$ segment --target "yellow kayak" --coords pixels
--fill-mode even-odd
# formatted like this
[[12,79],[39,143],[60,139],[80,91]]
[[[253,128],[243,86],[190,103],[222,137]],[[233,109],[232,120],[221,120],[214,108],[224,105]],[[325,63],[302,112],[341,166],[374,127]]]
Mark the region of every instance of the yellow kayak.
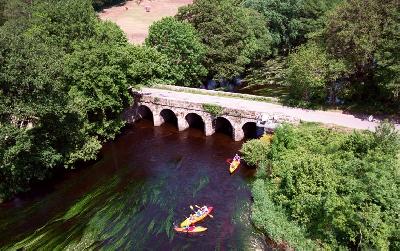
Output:
[[[190,219],[190,217],[185,219],[180,225],[181,227],[185,227],[195,223],[202,220],[208,216],[211,212],[213,209],[213,207],[207,207],[208,211],[204,213],[199,216],[195,215],[197,214],[192,215],[192,219]],[[200,211],[199,209],[198,211]]]
[[234,160],[230,163],[229,171],[231,174],[239,167],[240,163],[240,161]]
[[203,232],[207,230],[207,228],[200,226],[188,226],[190,227],[186,227],[178,228],[180,227],[175,227],[174,230],[178,232],[190,233],[194,233]]

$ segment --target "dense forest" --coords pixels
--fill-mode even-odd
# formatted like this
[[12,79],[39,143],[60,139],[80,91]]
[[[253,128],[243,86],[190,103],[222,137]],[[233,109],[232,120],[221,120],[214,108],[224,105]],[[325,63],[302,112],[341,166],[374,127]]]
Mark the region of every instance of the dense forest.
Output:
[[[180,8],[177,16],[164,18],[151,25],[145,45],[137,46],[129,44],[124,33],[113,23],[100,21],[94,11],[124,1],[90,0],[0,0],[0,202],[59,172],[97,158],[102,144],[114,138],[124,125],[119,114],[131,103],[128,87],[165,83],[197,87],[212,79],[222,85],[243,78],[250,84],[265,86],[278,84],[288,89],[287,104],[299,106],[354,104],[359,103],[370,105],[377,111],[400,113],[400,2],[396,0],[195,0],[192,5]],[[389,124],[382,124],[375,133],[367,132],[344,133],[307,124],[299,127],[281,126],[273,137],[249,142],[242,147],[247,162],[258,166],[259,174],[253,185],[254,204],[253,219],[256,226],[276,241],[300,249],[318,247],[335,249],[346,248],[400,249],[399,204],[399,136]]]
[[[247,0],[243,1],[231,0],[212,1],[208,0],[197,0],[191,5],[181,8],[176,18],[190,23],[195,27],[206,49],[206,56],[203,62],[208,71],[207,79],[215,79],[220,82],[231,81],[238,77],[251,79],[248,84],[266,85],[280,83],[289,89],[289,95],[287,104],[305,106],[316,104],[336,105],[346,103],[358,103],[373,104],[378,112],[389,108],[396,113],[400,107],[400,60],[398,43],[400,22],[400,3],[395,0],[386,1],[374,0],[361,1],[355,0],[282,0]],[[274,76],[269,78],[272,71]]]

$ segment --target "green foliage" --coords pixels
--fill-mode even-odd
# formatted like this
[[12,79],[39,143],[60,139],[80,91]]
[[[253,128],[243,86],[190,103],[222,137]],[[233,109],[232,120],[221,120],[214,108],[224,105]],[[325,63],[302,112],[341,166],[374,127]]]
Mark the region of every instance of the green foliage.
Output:
[[265,162],[270,149],[270,142],[254,139],[255,140],[250,140],[246,142],[242,145],[241,152],[245,157],[246,161],[246,163],[250,165],[257,166],[265,165]]
[[188,23],[179,21],[172,17],[166,17],[161,20],[156,22],[150,26],[149,35],[146,39],[146,45],[153,47],[158,51],[167,56],[170,65],[169,74],[169,78],[178,85],[191,86],[197,86],[201,83],[201,79],[207,75],[207,70],[202,64],[205,54],[205,49],[199,38],[195,29]]
[[346,64],[341,60],[337,60],[333,58],[321,47],[313,43],[309,43],[309,44],[301,46],[296,53],[290,55],[286,76],[287,81],[290,86],[291,95],[296,99],[307,101],[322,101],[328,96],[327,87],[334,84],[337,79],[343,76],[346,71]]
[[[71,153],[69,162],[72,163],[79,159],[94,159],[100,147],[102,142],[113,138],[124,124],[119,115],[125,107],[129,105],[130,99],[128,89],[127,73],[129,65],[128,56],[128,51],[122,46],[116,46],[106,41],[102,43],[96,39],[82,41],[74,47],[74,52],[67,56],[65,62],[65,71],[69,88],[68,94],[70,102],[69,105],[70,109],[79,116],[78,119],[82,123],[81,136],[86,139],[80,154],[76,152]],[[91,156],[87,158],[84,156]]]
[[324,27],[324,17],[326,12],[330,10],[342,0],[260,0],[244,0],[243,5],[247,7],[252,8],[263,14],[266,18],[268,22],[268,27],[272,35],[274,45],[276,50],[284,54],[288,53],[293,48],[301,44],[306,42],[307,34],[314,32]]
[[377,47],[384,20],[384,16],[380,1],[374,0],[361,1],[353,0],[343,2],[329,16],[325,33],[325,38],[329,51],[336,57],[344,58],[351,63],[354,68],[360,68],[360,70],[366,70],[371,67],[372,64],[373,54]]
[[74,0],[63,1],[57,0],[48,0],[42,1],[34,2],[30,19],[31,24],[27,31],[38,37],[43,37],[52,41],[59,46],[63,48],[63,50],[70,51],[72,44],[76,41],[94,36],[97,23],[99,22],[89,0],[84,0],[80,1]]
[[252,209],[252,216],[251,218],[257,228],[264,233],[268,233],[268,237],[270,238],[279,244],[285,244],[291,247],[294,247],[298,250],[315,250],[316,246],[314,242],[306,237],[305,231],[294,222],[289,220],[289,218],[281,207],[275,204],[271,198],[271,194],[268,194],[269,188],[274,186],[271,182],[258,179],[253,183],[252,190],[252,194],[254,201]]
[[33,180],[41,180],[47,177],[50,169],[61,163],[62,155],[57,150],[58,142],[55,135],[46,132],[47,128],[58,125],[66,104],[65,87],[62,82],[62,58],[64,54],[59,48],[37,38],[28,33],[22,34],[15,34],[14,26],[6,23],[0,30],[0,144],[0,201],[13,194],[27,189],[27,184]]
[[208,77],[219,79],[231,79],[238,76],[244,72],[245,66],[249,64],[257,58],[268,56],[270,52],[271,37],[268,31],[265,27],[266,22],[262,15],[253,10],[239,6],[235,0],[223,0],[218,2],[210,0],[198,0],[192,4],[179,9],[179,12],[177,16],[179,20],[185,20],[192,24],[198,32],[202,41],[206,46],[206,57],[204,63],[209,73]]
[[130,64],[128,70],[128,83],[137,85],[146,86],[158,84],[162,83],[163,84],[174,83],[169,78],[169,71],[170,65],[167,57],[153,48],[144,46],[131,46],[128,48],[129,58]]
[[204,110],[205,111],[211,114],[211,115],[215,117],[219,116],[223,114],[223,108],[221,106],[212,104],[202,104],[202,107]]
[[0,26],[2,25],[8,20],[25,17],[28,15],[29,9],[32,3],[28,1],[14,0],[0,0]]
[[7,22],[0,28],[0,201],[8,198],[14,194],[28,189],[31,184],[51,176],[55,169],[66,167],[74,167],[75,162],[96,159],[103,143],[116,135],[124,124],[120,117],[121,111],[130,104],[131,99],[127,88],[132,84],[145,84],[158,83],[166,77],[167,59],[152,48],[130,46],[124,34],[116,25],[109,22],[102,22],[97,19],[90,1],[74,0],[60,1],[54,0],[34,1],[19,14],[20,9],[13,10],[25,2],[16,0],[9,5]]
[[[298,127],[285,125],[277,129],[269,149],[263,154],[250,149],[246,149],[245,159],[265,157],[261,162],[270,162],[271,170],[270,174],[259,177],[253,188],[255,195],[255,208],[253,214],[253,219],[256,225],[265,232],[271,231],[279,241],[282,235],[276,235],[278,226],[269,226],[271,220],[265,215],[271,215],[272,210],[268,200],[273,202],[276,210],[289,217],[290,222],[304,226],[306,237],[318,242],[321,247],[334,249],[358,247],[362,249],[395,249],[399,247],[400,240],[398,234],[399,224],[400,186],[399,177],[400,137],[391,124],[384,123],[377,127],[375,133],[369,132],[363,132],[343,133],[323,128],[313,124],[303,124]],[[264,188],[260,185],[262,181],[266,184]]]
[[384,91],[387,97],[391,99],[391,100],[400,104],[400,45],[398,42],[400,39],[400,4],[396,4],[398,5],[391,6],[387,17],[386,16],[387,22],[383,30],[383,34],[378,44],[378,48],[375,55],[377,62],[378,67],[377,68],[376,80],[380,85]]

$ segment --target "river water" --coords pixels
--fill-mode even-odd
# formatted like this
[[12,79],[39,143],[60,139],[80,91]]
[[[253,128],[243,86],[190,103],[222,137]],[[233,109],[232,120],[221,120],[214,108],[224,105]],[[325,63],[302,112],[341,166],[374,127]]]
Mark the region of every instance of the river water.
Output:
[[[174,126],[167,124],[160,127],[153,127],[151,122],[143,120],[128,128],[114,141],[106,144],[103,148],[100,160],[88,167],[68,172],[64,177],[41,189],[37,189],[30,194],[0,205],[0,250],[24,248],[30,250],[50,250],[61,249],[82,250],[86,249],[133,250],[213,250],[263,250],[267,249],[263,236],[256,232],[250,222],[250,195],[249,186],[254,170],[243,166],[233,176],[229,175],[226,159],[232,157],[241,146],[241,142],[233,142],[229,136],[219,133],[205,138],[202,131],[197,129],[190,129],[179,133]],[[208,228],[206,232],[193,235],[175,233],[172,227],[174,222],[179,223],[191,213],[190,205],[205,205],[214,206],[213,218],[208,218],[197,224]]]

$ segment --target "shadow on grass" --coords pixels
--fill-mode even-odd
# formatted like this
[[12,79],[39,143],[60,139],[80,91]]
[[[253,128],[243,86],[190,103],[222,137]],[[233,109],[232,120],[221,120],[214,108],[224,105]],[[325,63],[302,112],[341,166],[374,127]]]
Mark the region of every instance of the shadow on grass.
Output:
[[280,103],[285,106],[316,110],[331,111],[335,111],[350,115],[363,120],[367,120],[372,114],[374,119],[382,120],[387,119],[392,122],[399,124],[400,122],[400,105],[399,105],[377,101],[354,102],[348,101],[341,105],[332,105],[319,101],[305,101],[292,98],[289,93],[289,88],[288,86],[273,84],[256,84],[244,86],[238,89],[237,92],[240,93],[250,94],[260,96],[277,98]]

